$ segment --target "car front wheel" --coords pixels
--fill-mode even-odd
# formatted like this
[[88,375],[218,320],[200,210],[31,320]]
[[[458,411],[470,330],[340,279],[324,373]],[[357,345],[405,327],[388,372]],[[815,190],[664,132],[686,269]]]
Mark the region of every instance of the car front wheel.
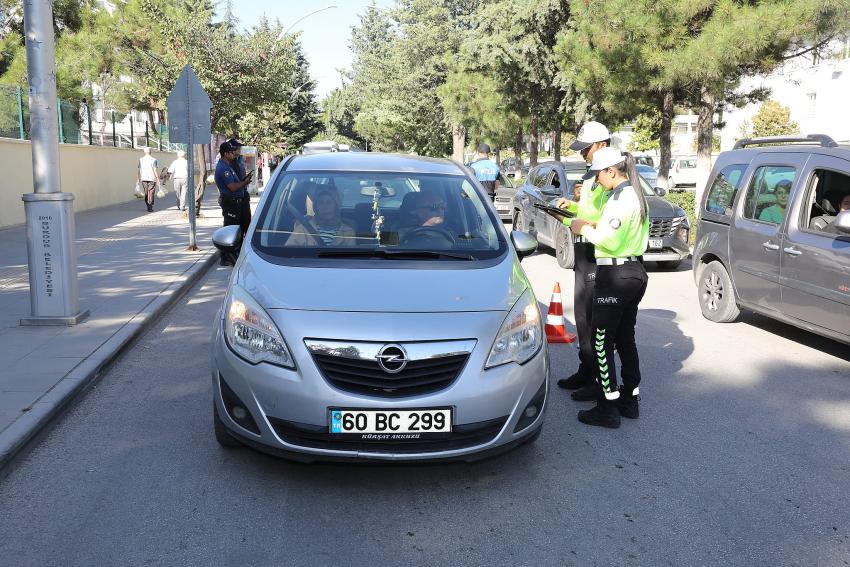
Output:
[[560,267],[564,269],[572,269],[574,266],[574,249],[570,230],[562,224],[557,230],[555,238],[555,249],[557,261]]
[[698,290],[701,310],[704,317],[714,322],[723,323],[735,321],[740,314],[731,280],[723,264],[718,261],[711,261],[700,271]]

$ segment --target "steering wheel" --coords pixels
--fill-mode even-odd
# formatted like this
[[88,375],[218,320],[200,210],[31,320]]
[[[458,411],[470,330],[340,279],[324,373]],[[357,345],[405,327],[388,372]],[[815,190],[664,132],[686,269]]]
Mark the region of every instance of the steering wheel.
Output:
[[420,238],[437,238],[445,241],[451,245],[455,245],[455,239],[451,233],[446,229],[434,226],[424,226],[415,228],[406,233],[399,243],[401,245]]

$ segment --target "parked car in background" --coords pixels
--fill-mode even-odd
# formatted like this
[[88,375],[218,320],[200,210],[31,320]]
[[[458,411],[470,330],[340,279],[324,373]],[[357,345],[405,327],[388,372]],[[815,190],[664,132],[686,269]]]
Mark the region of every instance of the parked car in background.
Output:
[[[559,266],[571,269],[574,265],[573,236],[567,227],[550,215],[534,207],[535,203],[554,205],[559,197],[571,199],[575,197],[575,186],[587,170],[584,161],[542,163],[531,169],[525,183],[516,190],[513,203],[513,224],[515,230],[525,231],[535,236],[540,243],[554,249]],[[642,188],[649,204],[651,225],[649,247],[644,256],[644,260],[658,262],[660,266],[672,269],[678,266],[689,254],[690,225],[685,211],[661,197],[664,193],[663,189],[654,190],[644,179]]]
[[674,157],[671,163],[671,167],[668,176],[668,186],[672,191],[678,187],[691,186],[695,187],[697,183],[697,157]]
[[503,172],[501,172],[498,179],[499,185],[495,192],[494,205],[499,216],[502,221],[508,221],[512,220],[513,206],[513,199],[516,192],[516,187],[510,177]]
[[[535,440],[543,425],[550,370],[543,321],[531,286],[519,261],[537,246],[529,234],[508,233],[492,211],[487,194],[467,169],[449,160],[371,153],[327,153],[294,157],[278,167],[257,208],[213,327],[212,370],[214,436],[222,446],[246,445],[299,460],[376,460],[380,461],[475,460]],[[217,229],[212,240],[218,248],[232,252],[241,239],[238,225]],[[322,216],[335,223],[336,229],[318,231]]]
[[525,174],[528,170],[527,166],[523,165],[522,160],[519,160],[515,157],[509,157],[502,160],[500,164],[500,168],[503,174],[511,176],[515,178]]
[[840,146],[827,136],[813,135],[806,137],[773,137],[738,141],[733,150],[721,153],[711,173],[700,207],[701,216],[694,254],[693,269],[701,311],[707,319],[717,322],[735,321],[742,309],[750,310],[804,329],[850,344],[850,210],[840,211],[842,201],[850,196],[850,146]]
[[636,163],[649,166],[655,168],[654,158],[651,156],[642,156],[638,155],[640,156],[635,156]]
[[658,186],[657,180],[658,178],[658,173],[656,169],[652,166],[638,163],[636,167],[638,174],[642,176],[646,180],[650,187],[654,188]]

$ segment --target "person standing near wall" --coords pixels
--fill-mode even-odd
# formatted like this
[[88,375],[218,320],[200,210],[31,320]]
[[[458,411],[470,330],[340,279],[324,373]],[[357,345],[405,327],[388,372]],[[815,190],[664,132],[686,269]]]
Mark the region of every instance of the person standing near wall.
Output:
[[156,159],[151,154],[150,148],[143,148],[143,155],[138,161],[137,182],[141,182],[144,192],[144,197],[148,212],[153,212],[153,207],[155,199],[155,194],[159,184],[158,163]]
[[168,168],[168,172],[172,178],[177,204],[178,210],[187,211],[187,205],[186,200],[189,180],[188,179],[188,162],[185,157],[185,152],[179,149],[176,159],[172,162]]

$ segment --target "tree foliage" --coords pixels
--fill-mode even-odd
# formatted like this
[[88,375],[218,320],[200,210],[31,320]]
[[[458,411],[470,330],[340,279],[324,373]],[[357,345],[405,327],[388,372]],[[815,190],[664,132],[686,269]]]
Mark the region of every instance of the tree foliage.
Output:
[[791,112],[789,108],[773,100],[768,100],[763,103],[752,120],[752,135],[756,137],[777,136],[799,134],[799,127],[797,123],[791,119]]

